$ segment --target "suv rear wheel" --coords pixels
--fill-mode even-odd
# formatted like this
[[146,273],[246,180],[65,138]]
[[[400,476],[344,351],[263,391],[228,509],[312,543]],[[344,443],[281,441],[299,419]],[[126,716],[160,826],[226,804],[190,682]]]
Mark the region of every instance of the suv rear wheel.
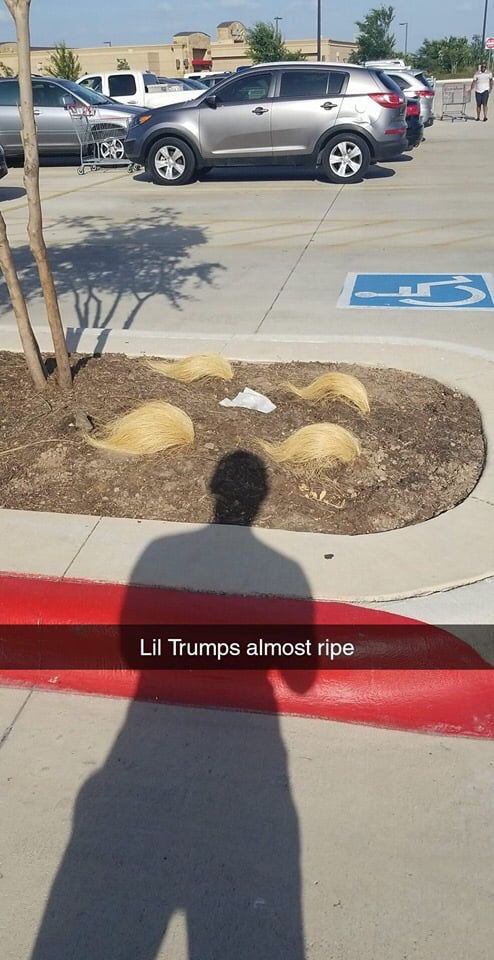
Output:
[[196,170],[196,161],[193,151],[185,142],[173,137],[164,137],[152,146],[147,161],[147,169],[154,183],[161,185],[177,186],[189,183],[192,179]]
[[371,156],[369,148],[365,140],[358,135],[342,133],[331,140],[324,149],[321,156],[321,166],[325,176],[333,183],[352,183],[362,179],[370,166]]

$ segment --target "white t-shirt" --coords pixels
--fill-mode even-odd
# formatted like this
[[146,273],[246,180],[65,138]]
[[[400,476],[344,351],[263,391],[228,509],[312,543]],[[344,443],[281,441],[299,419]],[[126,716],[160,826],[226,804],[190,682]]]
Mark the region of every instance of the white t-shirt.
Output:
[[478,70],[474,77],[474,88],[476,93],[483,93],[489,91],[491,86],[491,83],[493,79],[493,74],[487,70],[483,72]]

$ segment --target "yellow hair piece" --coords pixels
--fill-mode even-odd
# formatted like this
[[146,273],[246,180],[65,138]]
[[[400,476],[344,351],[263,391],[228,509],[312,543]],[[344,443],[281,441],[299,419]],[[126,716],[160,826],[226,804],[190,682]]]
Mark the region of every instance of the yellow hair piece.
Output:
[[177,360],[145,360],[147,366],[165,377],[186,383],[202,380],[219,379],[229,381],[233,379],[233,370],[229,361],[217,354],[197,355]]
[[163,401],[151,401],[141,405],[104,426],[95,435],[87,434],[85,438],[89,444],[103,450],[137,456],[166,452],[178,447],[192,444],[194,440],[194,427],[191,419],[183,410]]
[[257,441],[262,449],[274,462],[296,465],[313,465],[317,467],[326,465],[333,460],[349,463],[359,456],[361,452],[360,444],[357,438],[346,429],[338,425],[330,423],[319,423],[306,426],[294,432],[285,440],[279,443],[273,443],[262,440]]
[[289,382],[285,382],[282,386],[287,390],[302,399],[318,403],[324,400],[334,401],[338,399],[343,400],[351,404],[364,414],[368,413],[370,409],[367,392],[363,384],[356,378],[347,374],[335,372],[321,375],[305,387],[299,387]]

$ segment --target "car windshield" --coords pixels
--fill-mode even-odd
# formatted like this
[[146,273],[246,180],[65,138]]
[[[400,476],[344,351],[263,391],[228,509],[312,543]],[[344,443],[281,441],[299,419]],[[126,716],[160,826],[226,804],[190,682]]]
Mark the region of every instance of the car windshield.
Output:
[[190,89],[198,89],[203,90],[207,89],[207,85],[197,80],[189,79],[184,81],[185,86]]
[[179,79],[171,79],[161,78],[160,85],[169,91],[179,90],[184,91],[198,88],[201,89],[207,89],[199,84],[192,83],[191,81]]
[[72,93],[76,95],[85,102],[94,105],[99,105],[110,102],[108,98],[87,87],[68,80],[64,80],[60,82],[62,86]]

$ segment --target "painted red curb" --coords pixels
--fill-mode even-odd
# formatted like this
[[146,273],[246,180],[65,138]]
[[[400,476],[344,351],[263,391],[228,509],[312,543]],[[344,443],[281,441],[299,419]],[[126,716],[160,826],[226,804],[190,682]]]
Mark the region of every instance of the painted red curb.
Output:
[[[0,682],[189,705],[267,711],[427,732],[494,738],[494,670],[485,669],[483,660],[467,643],[435,627],[423,625],[430,664],[437,653],[444,663],[444,650],[453,651],[465,669],[410,669],[396,633],[389,642],[383,632],[383,662],[390,667],[368,670],[346,669],[288,670],[137,670],[108,668],[105,664],[118,662],[121,624],[173,624],[178,625],[305,624],[355,627],[355,634],[371,625],[404,626],[417,622],[349,604],[200,594],[146,587],[0,575],[0,621],[6,626],[0,639]],[[26,625],[77,625],[81,648],[95,640],[94,625],[107,625],[101,632],[101,664],[97,669],[33,670],[33,647],[28,669],[9,670],[1,668],[18,649],[7,626]],[[64,631],[54,631],[51,650],[63,654]]]

